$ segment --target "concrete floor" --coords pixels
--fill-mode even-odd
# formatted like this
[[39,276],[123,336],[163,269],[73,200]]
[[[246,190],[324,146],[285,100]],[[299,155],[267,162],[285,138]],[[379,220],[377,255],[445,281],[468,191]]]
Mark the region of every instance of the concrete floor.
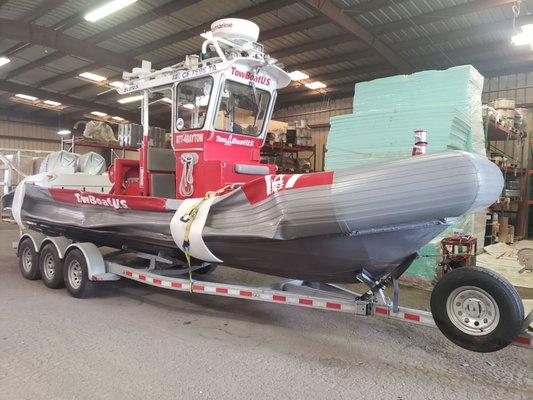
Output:
[[[27,281],[20,276],[14,251],[9,247],[18,234],[11,226],[0,223],[0,399],[224,399],[228,398],[283,399],[353,399],[357,398],[400,399],[533,399],[533,351],[512,347],[490,354],[477,354],[460,349],[449,342],[435,329],[411,325],[406,323],[276,305],[170,292],[126,281],[102,285],[95,298],[80,300],[70,297],[64,289],[50,291],[39,281]],[[247,274],[230,270],[229,275],[245,278]],[[411,302],[416,297],[411,290]]]

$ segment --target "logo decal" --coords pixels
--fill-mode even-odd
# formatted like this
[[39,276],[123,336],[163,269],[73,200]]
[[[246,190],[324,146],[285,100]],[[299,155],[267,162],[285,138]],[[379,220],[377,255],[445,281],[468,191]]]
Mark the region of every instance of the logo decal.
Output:
[[239,145],[243,146],[252,147],[254,146],[254,141],[251,139],[241,139],[237,138],[232,135],[227,136],[229,137],[218,135],[216,137],[216,142],[221,143],[222,143],[226,146]]
[[[289,189],[293,188],[297,181],[303,174],[287,175],[279,174],[281,175],[266,175],[265,178],[266,187],[266,191],[267,197],[274,193],[276,193],[284,189]],[[288,180],[285,176],[289,176]]]
[[302,188],[326,185],[331,185],[333,181],[333,170],[327,172],[323,172],[304,174],[290,174],[268,175],[245,184],[241,188],[250,203],[253,204],[260,202],[270,197],[286,191]]
[[240,78],[264,85],[269,86],[271,82],[271,78],[268,77],[263,75],[257,75],[252,73],[248,71],[242,71],[238,69],[234,66],[231,66],[231,74]]
[[113,198],[107,197],[96,197],[93,195],[83,195],[80,193],[74,193],[75,198],[79,204],[88,204],[101,206],[108,207],[116,209],[128,209],[127,201],[124,199]]

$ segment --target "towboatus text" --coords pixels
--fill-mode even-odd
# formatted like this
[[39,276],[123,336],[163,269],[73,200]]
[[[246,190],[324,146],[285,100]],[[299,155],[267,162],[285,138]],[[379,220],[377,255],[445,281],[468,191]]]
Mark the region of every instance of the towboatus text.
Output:
[[83,195],[79,193],[74,193],[75,197],[78,203],[83,204],[88,204],[101,206],[113,208],[118,209],[128,209],[127,201],[123,199],[109,198],[105,198],[107,197],[102,198],[96,197],[92,195]]

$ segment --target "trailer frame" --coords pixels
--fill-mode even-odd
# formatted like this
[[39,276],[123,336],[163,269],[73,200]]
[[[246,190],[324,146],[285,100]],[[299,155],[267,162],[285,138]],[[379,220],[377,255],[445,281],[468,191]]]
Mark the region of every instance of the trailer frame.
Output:
[[[155,269],[156,261],[165,263],[161,256],[118,250],[104,255],[94,243],[86,243],[73,242],[64,237],[49,237],[39,232],[27,231],[21,235],[19,242],[14,242],[13,246],[17,251],[25,237],[31,239],[37,253],[48,243],[54,243],[63,262],[72,249],[78,249],[83,253],[87,264],[89,280],[93,282],[115,281],[124,278],[154,287],[193,294],[203,294],[215,296],[290,305],[314,309],[340,312],[358,316],[372,316],[402,321],[422,326],[437,327],[430,312],[397,305],[400,288],[397,282],[393,285],[394,289],[393,301],[389,300],[381,289],[377,290],[377,295],[369,297],[349,290],[339,285],[321,283],[310,285],[303,281],[291,280],[284,280],[269,286],[258,286],[174,277],[160,273]],[[526,330],[533,317],[533,311],[524,321],[524,332],[515,338],[511,344],[533,350],[533,333]],[[149,267],[132,267],[116,261],[117,257],[125,254],[132,254],[141,259],[149,260]],[[171,273],[177,270],[164,269]]]

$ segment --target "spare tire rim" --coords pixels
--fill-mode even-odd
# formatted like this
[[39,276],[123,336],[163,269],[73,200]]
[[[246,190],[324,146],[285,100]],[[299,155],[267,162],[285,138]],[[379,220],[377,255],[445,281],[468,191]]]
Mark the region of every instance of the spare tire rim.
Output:
[[81,265],[77,260],[73,260],[69,265],[68,272],[68,278],[70,286],[74,289],[78,289],[81,285],[82,279],[82,270]]
[[32,268],[32,253],[30,248],[26,247],[23,251],[22,256],[22,264],[23,268],[26,272],[30,272]]
[[477,336],[487,335],[497,327],[500,319],[499,307],[493,297],[488,293],[480,288],[472,286],[462,286],[454,290],[448,297],[446,305],[447,313],[451,321],[458,329],[467,334]]
[[49,253],[47,253],[44,258],[43,272],[47,279],[51,280],[54,276],[55,272],[55,264],[53,255]]

